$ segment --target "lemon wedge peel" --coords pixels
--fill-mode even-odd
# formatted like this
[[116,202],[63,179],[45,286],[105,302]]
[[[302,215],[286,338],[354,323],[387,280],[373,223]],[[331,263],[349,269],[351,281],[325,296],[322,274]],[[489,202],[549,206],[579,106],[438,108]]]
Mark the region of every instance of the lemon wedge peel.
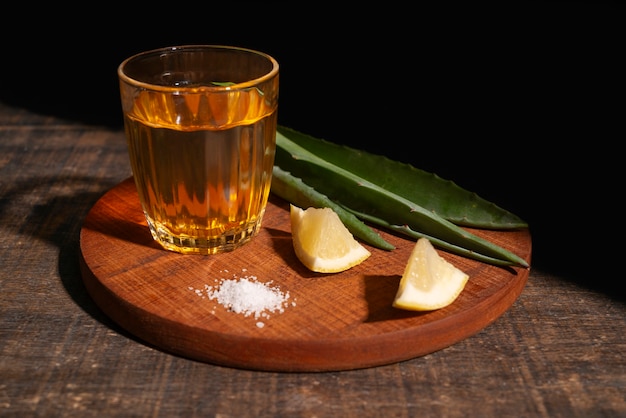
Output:
[[349,269],[361,263],[371,256],[371,252],[358,242],[343,223],[335,211],[330,208],[318,208],[310,207],[305,210],[290,203],[290,215],[293,247],[297,257],[305,267],[312,271],[322,273],[338,273]]
[[419,238],[416,243],[408,261],[399,285],[398,290],[392,305],[396,308],[417,311],[427,311],[439,309],[447,306],[454,302],[461,293],[469,279],[469,275],[464,272],[443,258],[436,250],[427,238]]

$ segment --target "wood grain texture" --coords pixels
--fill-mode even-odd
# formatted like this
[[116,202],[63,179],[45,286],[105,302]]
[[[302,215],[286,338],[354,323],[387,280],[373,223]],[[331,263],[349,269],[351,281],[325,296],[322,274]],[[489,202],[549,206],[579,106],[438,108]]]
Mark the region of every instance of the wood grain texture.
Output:
[[[555,417],[578,418],[626,416],[626,359],[626,305],[618,274],[601,272],[565,274],[551,247],[541,253],[537,243],[555,231],[550,227],[561,219],[550,216],[542,197],[529,187],[525,198],[545,220],[531,225],[534,263],[523,291],[512,306],[494,322],[476,334],[437,352],[394,364],[340,372],[304,373],[261,372],[220,366],[175,355],[138,339],[107,317],[87,293],[79,267],[80,235],[85,218],[99,199],[131,174],[123,131],[91,126],[36,114],[0,103],[0,222],[3,232],[0,278],[0,417],[190,417],[207,416],[267,418],[288,417],[331,417],[354,418],[402,417]],[[569,260],[595,263],[599,259],[573,251]],[[527,161],[519,160],[518,168],[528,169]],[[562,169],[560,158],[553,165]],[[584,233],[578,225],[571,230]]]
[[[389,252],[369,247],[373,256],[358,266],[339,274],[320,274],[311,272],[301,265],[293,252],[289,221],[288,203],[274,196],[270,199],[260,235],[239,250],[214,256],[182,255],[163,250],[150,236],[132,179],[128,178],[106,193],[91,209],[81,229],[80,241],[82,277],[90,296],[108,316],[132,334],[166,351],[204,362],[246,369],[273,371],[328,371],[357,369],[393,363],[434,352],[473,335],[494,321],[512,305],[524,288],[529,273],[527,269],[497,267],[442,252],[445,257],[470,275],[470,280],[457,300],[448,307],[430,312],[412,312],[395,309],[391,305],[402,273],[415,242],[380,231],[397,249]],[[257,319],[230,311],[215,301],[198,295],[194,290],[216,285],[216,280],[252,276],[289,294],[292,304],[281,313],[270,313],[270,317]],[[472,231],[515,252],[530,262],[531,254],[531,238],[528,230],[515,231]],[[265,325],[261,328],[256,325],[259,320]]]

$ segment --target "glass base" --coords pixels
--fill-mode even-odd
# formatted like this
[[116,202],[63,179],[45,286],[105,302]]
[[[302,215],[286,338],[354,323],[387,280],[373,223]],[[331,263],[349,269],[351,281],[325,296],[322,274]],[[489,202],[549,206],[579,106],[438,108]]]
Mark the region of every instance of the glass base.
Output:
[[257,235],[261,227],[261,216],[256,221],[248,224],[247,227],[233,231],[228,231],[220,236],[208,238],[204,237],[196,237],[185,235],[182,236],[173,234],[168,230],[157,225],[147,218],[149,228],[154,240],[160,244],[164,249],[183,254],[192,254],[209,255],[233,251],[250,241],[253,237]]

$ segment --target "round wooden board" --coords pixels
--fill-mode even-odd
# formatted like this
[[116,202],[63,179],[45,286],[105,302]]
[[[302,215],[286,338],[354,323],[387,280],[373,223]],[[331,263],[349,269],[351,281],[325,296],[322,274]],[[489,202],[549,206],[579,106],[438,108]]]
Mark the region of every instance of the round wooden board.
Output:
[[[128,178],[102,196],[85,219],[80,238],[82,276],[88,292],[104,313],[136,337],[165,351],[196,360],[220,365],[254,370],[300,372],[337,371],[385,365],[425,355],[449,346],[476,333],[494,321],[510,307],[521,293],[528,279],[529,269],[496,267],[439,251],[443,256],[470,275],[470,279],[458,299],[446,308],[429,312],[412,312],[393,308],[392,304],[402,273],[416,242],[380,231],[397,248],[390,252],[368,247],[372,254],[365,262],[345,272],[334,274],[313,273],[301,265],[292,248],[288,203],[272,195],[267,208],[260,234],[239,250],[217,255],[182,255],[164,250],[154,242],[147,227],[132,178]],[[206,285],[214,286],[222,279],[235,279],[243,277],[253,277],[289,295],[290,304],[281,312],[270,313],[268,318],[233,312],[200,292]],[[516,253],[530,262],[531,240],[529,231],[472,231]]]

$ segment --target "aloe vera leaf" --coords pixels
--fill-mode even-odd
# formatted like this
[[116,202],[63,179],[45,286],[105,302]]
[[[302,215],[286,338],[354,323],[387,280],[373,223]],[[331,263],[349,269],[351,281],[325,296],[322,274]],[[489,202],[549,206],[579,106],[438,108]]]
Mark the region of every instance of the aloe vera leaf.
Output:
[[529,225],[516,215],[459,186],[450,180],[446,180],[432,173],[417,168],[411,165],[392,160],[384,156],[337,144],[305,134],[284,126],[279,126],[278,131],[295,143],[321,158],[335,165],[343,168],[366,180],[421,206],[458,225],[486,229],[513,229],[525,228]]
[[[527,262],[513,253],[473,234],[432,212],[404,198],[393,193],[319,157],[296,144],[277,131],[276,140],[276,161],[281,168],[300,178],[306,183],[331,199],[360,212],[386,220],[389,224],[406,225],[410,228],[449,243],[453,247],[466,248],[472,254],[476,253],[501,260],[513,265],[528,267]],[[451,247],[451,252],[457,253]],[[352,202],[349,206],[345,202]]]
[[[501,266],[508,266],[512,264],[508,261],[496,258],[482,255],[444,241],[435,237],[424,234],[413,230],[405,225],[392,225],[382,219],[378,218],[354,211],[349,208],[343,208],[352,213],[359,218],[364,220],[370,223],[389,230],[397,232],[416,240],[422,237],[429,239],[434,245],[450,252],[490,264]],[[524,267],[528,267],[527,263]]]
[[389,251],[396,248],[354,215],[311,187],[302,182],[302,180],[293,176],[289,172],[282,170],[279,166],[274,166],[271,187],[271,192],[297,206],[305,209],[312,206],[318,208],[328,207],[334,210],[348,230],[356,237],[375,247]]

